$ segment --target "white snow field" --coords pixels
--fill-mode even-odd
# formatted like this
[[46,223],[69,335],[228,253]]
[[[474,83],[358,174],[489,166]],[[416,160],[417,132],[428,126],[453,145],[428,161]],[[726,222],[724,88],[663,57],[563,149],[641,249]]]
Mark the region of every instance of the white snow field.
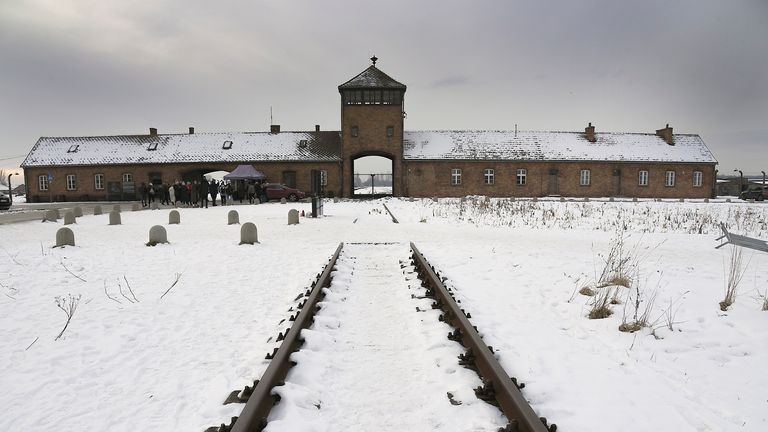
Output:
[[[279,390],[283,400],[271,414],[268,431],[409,430],[413,431],[494,430],[505,422],[497,410],[473,398],[477,377],[456,364],[460,346],[446,339],[447,329],[434,311],[418,312],[429,300],[420,299],[417,284],[399,263],[408,259],[408,241],[413,241],[444,276],[509,374],[526,383],[523,392],[538,414],[558,424],[560,431],[768,431],[768,311],[761,311],[768,285],[768,254],[743,249],[744,274],[735,303],[725,313],[719,309],[733,247],[715,248],[721,220],[734,232],[768,240],[768,206],[756,203],[547,201],[471,198],[326,203],[324,219],[301,218],[300,225],[287,226],[288,209],[310,211],[307,203],[180,209],[181,225],[168,225],[168,209],[122,213],[122,226],[107,226],[108,215],[84,215],[72,226],[77,246],[52,249],[59,223],[24,222],[0,226],[0,398],[2,431],[152,430],[201,431],[239,414],[242,404],[221,405],[230,392],[256,380],[266,368],[265,353],[271,352],[298,293],[307,288],[341,241],[346,244],[329,293],[284,388]],[[614,315],[597,321],[586,318],[593,298],[576,292],[583,283],[597,279],[619,228],[627,251],[637,260],[634,288],[609,287],[623,303],[610,306]],[[641,291],[641,311],[655,293],[648,326],[632,334],[618,331],[623,315],[631,316],[634,292]],[[227,226],[226,212],[233,209],[258,226],[260,244],[238,246],[240,225]],[[57,340],[67,317],[55,302],[56,296],[82,296],[65,333]],[[146,247],[150,226],[165,225],[170,244]],[[394,225],[382,206],[385,201],[401,223]],[[671,331],[663,312],[671,311]],[[463,405],[451,405],[447,392]]]

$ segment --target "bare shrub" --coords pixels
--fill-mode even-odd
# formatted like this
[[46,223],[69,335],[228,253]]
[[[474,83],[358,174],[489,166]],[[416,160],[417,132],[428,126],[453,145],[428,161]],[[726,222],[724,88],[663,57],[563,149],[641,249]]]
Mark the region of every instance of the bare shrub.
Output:
[[578,290],[579,294],[580,294],[591,297],[596,295],[597,293],[595,290],[588,286],[584,286]]
[[604,259],[604,265],[600,275],[597,279],[597,288],[614,285],[615,286],[623,286],[629,288],[632,282],[630,274],[638,266],[637,253],[637,245],[631,249],[625,248],[625,236],[623,230],[618,230],[616,237],[610,242],[610,249],[607,255]]
[[72,294],[68,294],[68,296],[66,297],[59,296],[55,297],[55,300],[57,307],[64,311],[67,316],[66,323],[61,331],[55,339],[58,340],[63,334],[67,328],[76,310],[82,295],[73,296]]
[[663,312],[658,321],[664,320],[662,325],[671,331],[674,331],[674,325],[680,323],[676,321],[676,315],[678,310],[680,306],[679,301],[690,291],[685,291],[678,299],[673,301],[670,297],[669,305]]
[[598,294],[593,297],[588,315],[589,319],[602,319],[611,316],[613,312],[610,308],[610,301],[614,294],[612,289],[602,289]]
[[650,294],[645,293],[641,288],[638,276],[633,285],[632,289],[628,290],[627,297],[623,312],[622,323],[618,329],[623,332],[635,332],[650,325],[650,315],[653,309],[657,293],[655,290]]
[[737,289],[746,271],[748,264],[743,262],[742,252],[740,248],[733,246],[731,249],[731,253],[725,277],[725,297],[719,304],[721,311],[727,311],[730,306],[734,303],[737,295]]

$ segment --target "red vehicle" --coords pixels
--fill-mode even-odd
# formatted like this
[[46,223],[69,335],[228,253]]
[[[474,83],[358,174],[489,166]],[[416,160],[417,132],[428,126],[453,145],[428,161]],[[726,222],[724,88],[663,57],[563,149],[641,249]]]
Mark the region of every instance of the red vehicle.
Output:
[[291,188],[282,184],[269,183],[264,185],[266,188],[267,199],[272,200],[285,198],[290,201],[296,201],[305,197],[305,193],[297,189]]

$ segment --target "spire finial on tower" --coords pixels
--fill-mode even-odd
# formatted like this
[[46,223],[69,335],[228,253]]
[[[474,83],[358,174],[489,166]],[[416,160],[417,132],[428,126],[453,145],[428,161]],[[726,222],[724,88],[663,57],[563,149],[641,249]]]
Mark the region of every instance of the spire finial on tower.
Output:
[[370,59],[372,62],[372,63],[374,67],[378,59],[375,55],[375,53]]

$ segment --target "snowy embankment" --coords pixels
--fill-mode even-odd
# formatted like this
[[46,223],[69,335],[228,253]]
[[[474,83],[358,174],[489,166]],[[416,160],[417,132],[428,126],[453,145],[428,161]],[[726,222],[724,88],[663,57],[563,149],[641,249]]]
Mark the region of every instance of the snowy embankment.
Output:
[[[396,242],[405,257],[408,241],[413,241],[448,280],[489,345],[493,345],[506,371],[527,383],[524,393],[536,410],[566,431],[665,430],[768,431],[768,372],[768,338],[764,337],[768,313],[759,309],[768,285],[768,254],[745,251],[746,272],[735,304],[725,313],[719,309],[731,247],[714,249],[720,220],[737,233],[768,239],[768,205],[740,203],[572,202],[477,200],[386,200],[401,224],[393,224],[379,202],[326,202],[326,217],[287,227],[287,210],[292,207],[309,212],[309,204],[238,206],[241,222],[252,221],[258,225],[260,245],[238,246],[239,226],[226,226],[226,208],[181,209],[182,225],[167,225],[168,210],[123,213],[123,226],[107,226],[107,216],[83,216],[73,228],[78,246],[52,250],[54,235],[61,223],[30,222],[1,226],[0,295],[0,405],[6,408],[0,431],[151,430],[199,431],[237,415],[242,405],[220,405],[230,392],[252,382],[266,369],[265,353],[271,351],[295,298],[322,268],[339,242]],[[625,230],[626,249],[636,251],[638,285],[645,305],[656,292],[651,314],[653,325],[634,333],[618,332],[626,303],[610,306],[614,315],[597,321],[586,318],[592,299],[575,292],[584,281],[597,279],[618,228]],[[407,330],[416,341],[436,338],[420,361],[439,359],[443,367],[457,366],[444,332],[406,296],[401,298],[414,321]],[[326,354],[346,338],[366,336],[351,324],[335,329],[316,329],[316,346],[300,356],[316,356],[328,363],[337,361]],[[430,371],[431,388],[444,389],[439,402],[452,409],[444,391],[471,392],[456,375]],[[369,422],[382,425],[400,405],[425,406],[425,397],[417,393],[400,400],[378,399],[379,417]],[[82,295],[77,311],[60,341],[53,341],[67,319],[53,299],[67,294]],[[339,281],[330,290],[352,302],[382,302]],[[148,229],[156,223],[166,226],[171,244],[146,247]],[[331,320],[350,323],[346,305],[335,304],[331,295],[326,311]],[[378,322],[392,332],[400,331],[403,319]],[[672,331],[665,324],[664,310],[674,311]],[[615,287],[618,299],[626,299],[631,290]],[[413,430],[435,429],[426,419]],[[358,245],[361,255],[380,245]],[[326,367],[307,360],[309,371]],[[332,394],[319,393],[330,408]],[[180,280],[161,300],[178,275]],[[301,362],[292,373],[301,374]]]

